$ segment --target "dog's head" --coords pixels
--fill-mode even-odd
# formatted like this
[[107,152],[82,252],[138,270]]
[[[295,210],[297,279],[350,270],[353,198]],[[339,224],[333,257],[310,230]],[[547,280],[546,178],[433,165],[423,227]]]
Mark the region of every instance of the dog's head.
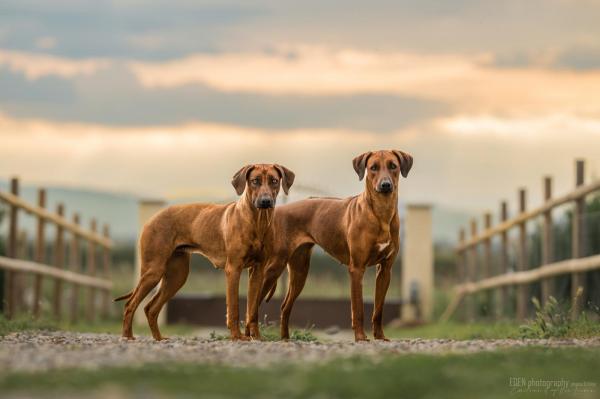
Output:
[[232,178],[232,183],[238,195],[246,194],[255,208],[262,209],[268,209],[274,207],[280,188],[287,194],[294,181],[295,175],[292,171],[278,164],[255,164],[248,165],[239,170]]
[[411,155],[402,151],[396,150],[383,150],[364,153],[353,159],[353,166],[359,177],[359,181],[363,179],[366,173],[367,177],[366,182],[368,187],[370,187],[376,192],[385,195],[395,192],[397,188],[400,174],[406,178],[413,164],[413,159]]

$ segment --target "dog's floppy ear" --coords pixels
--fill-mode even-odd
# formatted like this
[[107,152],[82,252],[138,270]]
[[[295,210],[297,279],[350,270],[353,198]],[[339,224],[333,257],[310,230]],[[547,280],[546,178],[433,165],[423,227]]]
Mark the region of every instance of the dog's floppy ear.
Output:
[[237,195],[241,195],[244,192],[248,175],[255,165],[246,165],[237,172],[233,177],[231,182],[236,191]]
[[403,177],[406,178],[413,165],[413,157],[409,154],[405,152],[397,150],[393,150],[393,152],[397,157],[399,161],[400,165],[400,170]]
[[281,177],[282,181],[282,188],[285,194],[287,195],[290,187],[291,187],[294,182],[295,176],[295,175],[292,171],[282,165],[276,164],[274,166],[279,173]]
[[364,179],[365,170],[368,159],[372,152],[366,152],[358,156],[353,159],[353,165],[354,169],[358,175],[360,180]]

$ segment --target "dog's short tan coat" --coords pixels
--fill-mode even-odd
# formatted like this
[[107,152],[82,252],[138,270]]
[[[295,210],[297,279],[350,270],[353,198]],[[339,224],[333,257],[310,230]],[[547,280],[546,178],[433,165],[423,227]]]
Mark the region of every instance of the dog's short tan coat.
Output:
[[257,310],[265,260],[270,256],[274,234],[273,220],[275,200],[281,187],[287,193],[294,180],[294,173],[281,165],[257,164],[244,167],[234,175],[232,183],[241,199],[225,205],[211,204],[196,204],[171,206],[157,214],[144,227],[140,238],[141,276],[137,287],[131,292],[115,300],[127,299],[123,320],[123,337],[133,340],[132,325],[133,315],[139,304],[160,281],[160,289],[144,308],[153,336],[157,341],[163,339],[158,327],[157,320],[161,307],[185,284],[189,271],[190,254],[195,251],[205,256],[218,268],[223,268],[226,274],[227,323],[232,339],[260,338],[258,324],[247,316],[246,335],[241,334],[239,324],[238,295],[240,275],[243,268],[250,268],[247,307],[247,315],[255,314]]
[[[272,295],[275,289],[277,280],[287,265],[289,273],[288,291],[282,306],[280,329],[282,338],[289,338],[289,318],[293,304],[303,288],[307,277],[312,247],[316,244],[341,263],[348,266],[351,282],[351,299],[352,323],[356,341],[367,340],[363,326],[363,306],[362,285],[363,275],[367,266],[377,265],[375,303],[372,319],[374,338],[386,340],[382,325],[383,305],[390,281],[392,266],[399,249],[398,184],[400,174],[406,178],[413,164],[412,156],[403,151],[370,151],[353,159],[353,167],[361,180],[366,175],[366,189],[360,195],[345,199],[323,198],[306,199],[276,208],[274,219],[276,235],[273,249],[265,270],[265,280],[261,294],[261,300]],[[251,318],[257,320],[257,313]]]

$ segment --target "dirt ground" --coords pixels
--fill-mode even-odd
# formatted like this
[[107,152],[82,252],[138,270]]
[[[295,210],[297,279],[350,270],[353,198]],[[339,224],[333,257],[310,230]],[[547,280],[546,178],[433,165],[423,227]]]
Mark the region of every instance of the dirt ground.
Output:
[[197,337],[172,337],[165,341],[157,342],[147,337],[141,337],[134,341],[123,341],[119,336],[111,334],[36,331],[11,333],[0,339],[0,373],[19,371],[42,371],[73,367],[91,369],[109,366],[139,366],[150,363],[181,362],[220,364],[239,366],[265,367],[278,363],[325,362],[334,358],[346,358],[360,355],[375,359],[382,355],[402,355],[420,353],[430,354],[469,353],[527,346],[560,347],[600,347],[600,338],[584,339],[538,340],[477,340],[459,341],[444,339],[406,339],[381,342],[354,343],[342,333],[339,337],[321,339],[317,342],[234,342]]

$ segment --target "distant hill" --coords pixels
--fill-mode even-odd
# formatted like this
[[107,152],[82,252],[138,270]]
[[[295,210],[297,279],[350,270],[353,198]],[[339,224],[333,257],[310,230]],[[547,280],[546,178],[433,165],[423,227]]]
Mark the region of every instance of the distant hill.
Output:
[[[73,212],[79,212],[82,218],[82,223],[88,227],[91,218],[95,217],[100,225],[108,223],[111,229],[111,236],[117,241],[136,241],[138,221],[137,197],[131,194],[97,191],[86,189],[79,189],[59,187],[47,187],[47,207],[53,211],[59,202],[64,202],[68,219],[72,217]],[[456,210],[434,205],[433,210],[433,232],[435,243],[455,244],[459,228],[466,226],[472,214],[466,211]],[[21,196],[29,202],[33,203],[37,202],[37,187],[25,185],[21,187]],[[21,228],[25,228],[32,233],[35,225],[32,217],[25,216],[20,218]],[[7,191],[9,186],[7,181],[0,181],[0,190]],[[194,202],[193,197],[184,202]],[[400,208],[400,214],[404,215],[404,209]],[[51,228],[47,233],[52,234]]]

